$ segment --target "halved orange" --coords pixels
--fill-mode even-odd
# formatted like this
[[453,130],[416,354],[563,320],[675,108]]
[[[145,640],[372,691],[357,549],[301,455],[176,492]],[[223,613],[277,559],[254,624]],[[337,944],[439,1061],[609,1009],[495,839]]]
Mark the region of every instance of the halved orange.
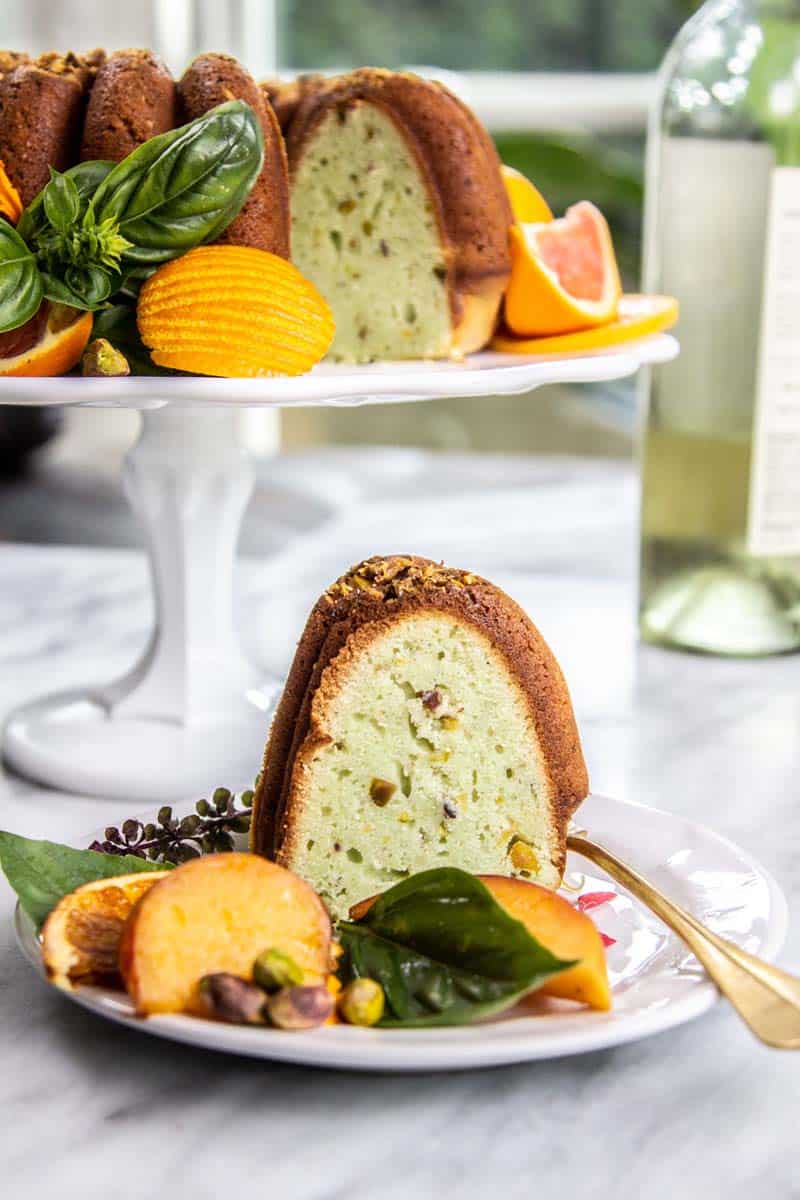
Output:
[[118,975],[118,953],[124,924],[134,905],[149,888],[169,872],[163,871],[149,871],[97,880],[81,886],[61,900],[46,920],[42,934],[43,958],[48,975],[57,986],[68,988],[76,981],[88,982]]
[[546,223],[553,220],[553,214],[544,198],[535,186],[523,173],[512,167],[502,163],[501,172],[515,221],[519,223]]
[[584,201],[570,208],[560,220],[513,226],[510,231],[512,273],[505,299],[505,323],[513,334],[526,337],[562,334],[603,325],[615,319],[622,290],[612,239],[605,218],[593,204]]
[[492,339],[491,348],[497,351],[524,355],[559,356],[585,353],[641,339],[669,329],[677,323],[679,315],[678,301],[670,296],[629,294],[620,299],[617,319],[605,325],[586,330],[548,337],[520,338],[501,328]]
[[[62,305],[52,305],[48,311],[48,318],[34,343],[20,352],[7,357],[0,357],[0,376],[29,377],[47,377],[65,374],[78,363],[92,331],[93,317],[91,313],[80,313],[76,310],[68,310]],[[0,335],[4,338],[21,333],[23,329]],[[69,323],[63,324],[65,312],[70,315]],[[38,321],[38,314],[27,324]],[[75,319],[70,318],[74,312]]]

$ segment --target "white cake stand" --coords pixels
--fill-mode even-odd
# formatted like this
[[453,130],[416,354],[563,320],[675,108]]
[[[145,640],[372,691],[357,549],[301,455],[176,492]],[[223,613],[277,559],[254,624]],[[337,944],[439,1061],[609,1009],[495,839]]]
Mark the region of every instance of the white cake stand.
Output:
[[241,519],[253,486],[254,468],[235,440],[236,407],[351,405],[528,392],[544,384],[604,381],[630,376],[642,365],[670,360],[679,349],[673,337],[661,335],[599,354],[567,358],[535,359],[484,352],[460,364],[415,362],[355,368],[323,365],[301,379],[227,380],[200,378],[135,378],[111,380],[73,378],[0,380],[0,404],[72,405],[131,408],[142,412],[141,436],[124,461],[124,488],[146,531],[155,597],[156,622],[144,657],[123,677],[40,698],[13,712],[5,726],[3,748],[6,763],[21,773],[60,790],[150,804],[195,797],[217,784],[238,788],[249,785],[257,768],[278,686],[245,657],[233,628],[233,563]]

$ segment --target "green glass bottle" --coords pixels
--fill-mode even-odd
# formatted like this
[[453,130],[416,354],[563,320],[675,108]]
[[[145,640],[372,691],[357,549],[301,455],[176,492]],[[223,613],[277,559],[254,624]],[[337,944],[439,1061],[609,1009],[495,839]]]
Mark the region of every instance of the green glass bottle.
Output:
[[643,377],[640,627],[644,640],[691,650],[728,655],[765,655],[800,649],[800,0],[708,0],[677,36],[662,69],[660,97],[649,136],[644,285],[647,291],[674,294],[681,303],[681,358]]

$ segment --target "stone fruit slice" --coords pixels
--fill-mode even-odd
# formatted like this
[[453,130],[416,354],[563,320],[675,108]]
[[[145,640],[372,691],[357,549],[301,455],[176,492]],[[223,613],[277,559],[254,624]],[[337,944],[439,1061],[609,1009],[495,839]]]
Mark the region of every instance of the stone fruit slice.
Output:
[[279,948],[306,971],[309,984],[323,981],[329,969],[331,930],[329,915],[313,889],[289,871],[259,857],[242,853],[227,853],[198,858],[171,871],[143,896],[125,924],[119,958],[123,980],[139,1014],[201,1012],[196,988],[203,977],[224,971],[251,980],[255,958],[267,948]]
[[112,879],[101,879],[80,886],[61,900],[46,920],[42,934],[43,958],[48,975],[55,985],[68,989],[75,981],[89,982],[93,979],[114,976],[118,974],[118,953],[124,925],[134,905],[154,884],[169,872],[164,871],[120,876]]
[[611,236],[603,214],[590,202],[581,202],[568,210],[566,216],[558,220],[512,226],[510,233],[512,273],[505,299],[505,324],[514,335],[528,337],[561,334],[602,325],[616,318],[621,292],[621,283]]
[[554,954],[563,959],[580,960],[577,965],[554,977],[544,985],[539,994],[572,1000],[602,1011],[609,1011],[612,1003],[607,971],[606,956],[601,936],[591,919],[561,896],[547,889],[524,880],[492,876],[479,876],[505,910],[525,925],[531,935]]
[[[551,978],[536,994],[572,1000],[598,1010],[608,1011],[612,1004],[604,948],[601,936],[590,918],[556,893],[538,885],[524,880],[491,875],[478,875],[480,879],[498,902],[509,914],[522,923],[534,938],[559,958],[578,961],[577,965]],[[374,896],[353,906],[350,911],[350,920],[359,921],[378,897]]]

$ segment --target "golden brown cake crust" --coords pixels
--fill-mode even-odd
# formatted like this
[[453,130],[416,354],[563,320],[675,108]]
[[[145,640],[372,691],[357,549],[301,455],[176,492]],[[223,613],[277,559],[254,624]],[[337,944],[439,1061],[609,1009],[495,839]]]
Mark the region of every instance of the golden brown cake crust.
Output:
[[468,354],[487,342],[510,274],[509,230],[513,218],[500,170],[500,162],[490,137],[473,113],[442,85],[411,74],[364,68],[312,88],[300,101],[291,121],[287,143],[291,170],[295,169],[317,125],[330,113],[365,101],[383,108],[400,128],[415,153],[436,204],[448,270],[450,302],[456,334],[456,348]]
[[273,857],[280,852],[285,833],[290,784],[294,762],[309,733],[312,701],[326,666],[341,652],[353,632],[373,623],[383,627],[397,617],[429,611],[445,613],[480,630],[500,653],[526,697],[552,785],[552,811],[560,842],[560,867],[563,871],[568,820],[588,793],[588,779],[568,689],[552,652],[523,610],[496,586],[477,576],[409,555],[372,558],[352,569],[325,592],[312,610],[300,641],[272,727],[253,810],[251,845],[254,852]]
[[89,100],[85,118],[81,154],[83,160],[103,160],[119,162],[149,138],[172,129],[177,123],[176,87],[168,68],[158,56],[147,50],[132,49],[114,52],[99,70]]
[[189,121],[201,115],[217,105],[236,98],[251,105],[260,120],[264,135],[264,166],[241,211],[218,241],[262,249],[288,259],[290,250],[290,224],[288,170],[284,142],[274,111],[251,76],[235,58],[219,54],[208,54],[195,59],[177,85],[182,120]]
[[279,80],[266,80],[261,82],[259,86],[274,110],[282,131],[286,137],[295,114],[301,102],[325,84],[326,77],[315,73],[299,75],[296,79],[286,82]]
[[92,69],[73,56],[46,56],[48,64],[22,63],[0,78],[0,155],[10,179],[19,192],[23,205],[28,205],[49,181],[49,167],[62,171],[77,162],[87,91],[92,79]]

